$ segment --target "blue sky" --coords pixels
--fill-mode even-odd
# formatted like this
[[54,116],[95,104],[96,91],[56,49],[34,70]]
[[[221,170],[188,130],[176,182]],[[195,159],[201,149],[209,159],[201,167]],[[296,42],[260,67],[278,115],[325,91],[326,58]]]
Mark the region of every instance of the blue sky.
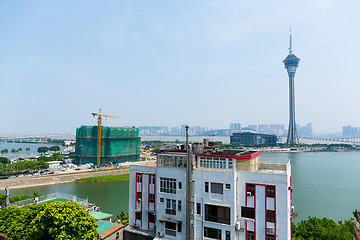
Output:
[[302,125],[312,121],[315,132],[340,132],[343,125],[360,126],[360,113],[357,106],[360,86],[357,68],[360,34],[358,25],[360,18],[360,2],[355,0],[253,1],[101,1],[81,0],[47,1],[43,0],[21,1],[0,0],[0,60],[1,102],[0,135],[9,134],[73,133],[78,126],[86,124],[95,125],[97,121],[90,116],[101,107],[104,114],[117,115],[121,118],[105,120],[106,125],[160,125],[177,126],[184,123],[219,128],[228,128],[230,122],[240,122],[244,125],[258,123],[279,123],[288,124],[288,78],[282,62],[288,52],[290,22],[293,30],[293,51],[301,60],[295,77],[296,115],[297,123]]

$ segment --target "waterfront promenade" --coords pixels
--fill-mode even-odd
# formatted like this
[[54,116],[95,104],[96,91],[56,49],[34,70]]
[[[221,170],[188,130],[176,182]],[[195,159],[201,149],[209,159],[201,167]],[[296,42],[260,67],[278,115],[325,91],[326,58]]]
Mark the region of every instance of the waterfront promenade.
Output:
[[129,170],[127,168],[125,169],[108,170],[102,171],[96,171],[78,172],[70,174],[62,174],[47,176],[34,177],[22,178],[10,179],[0,180],[0,188],[2,191],[5,187],[9,187],[11,189],[31,187],[58,184],[74,182],[75,180],[84,178],[100,176],[119,175],[124,174],[128,174]]

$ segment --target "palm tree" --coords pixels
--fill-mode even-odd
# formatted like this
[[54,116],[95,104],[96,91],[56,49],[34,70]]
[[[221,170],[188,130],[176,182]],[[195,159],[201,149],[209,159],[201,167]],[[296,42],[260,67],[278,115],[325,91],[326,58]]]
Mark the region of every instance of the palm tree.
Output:
[[[18,148],[17,150],[18,154],[19,152],[21,157],[21,153],[23,149],[22,148]],[[19,155],[18,156],[19,158]]]
[[14,156],[14,154],[18,152],[17,151],[16,149],[11,149],[11,153],[13,153],[13,158]]
[[5,156],[3,155],[8,153],[8,149],[5,149],[1,150],[2,157],[3,156]]

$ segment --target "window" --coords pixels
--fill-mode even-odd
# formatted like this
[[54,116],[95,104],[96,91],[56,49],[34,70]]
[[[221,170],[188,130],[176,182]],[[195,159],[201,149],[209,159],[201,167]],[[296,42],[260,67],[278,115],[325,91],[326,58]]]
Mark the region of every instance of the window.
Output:
[[141,202],[142,198],[142,193],[141,192],[137,192],[137,201],[140,202]]
[[[211,168],[222,169],[226,169],[226,159],[212,158],[205,158],[201,157],[199,163],[200,163],[200,167]],[[197,166],[196,164],[195,166]]]
[[176,223],[170,222],[165,221],[165,234],[168,235],[172,236],[176,236]]
[[231,240],[231,238],[230,231],[226,231],[225,240]]
[[181,212],[182,210],[182,201],[180,200],[178,200],[178,211]]
[[164,203],[162,202],[164,202],[164,198],[160,198],[160,202]]
[[271,210],[266,210],[267,222],[270,222],[275,223],[275,211]]
[[148,221],[152,223],[155,223],[155,215],[153,213],[149,213],[148,217]]
[[154,175],[150,175],[150,184],[155,184],[155,176]]
[[177,194],[176,193],[176,179],[168,178],[160,178],[160,192],[167,193]]
[[136,216],[136,220],[142,220],[142,213],[140,210],[139,212],[136,212],[135,216],[136,214],[135,218]]
[[222,230],[213,228],[205,227],[204,227],[204,237],[220,240],[221,240],[221,231]]
[[247,240],[255,240],[255,235],[253,231],[247,231]]
[[166,214],[176,215],[176,200],[170,199],[166,199]]
[[247,190],[246,189],[247,194],[249,191],[253,197],[255,193],[255,185],[253,184],[247,184],[246,186]]
[[177,226],[178,226],[178,232],[181,232],[182,228],[182,223],[180,221]]
[[137,181],[138,183],[142,183],[142,174],[137,174]]
[[222,194],[223,194],[223,184],[221,183],[211,183],[211,193]]
[[267,236],[266,240],[275,240],[275,236],[270,234],[267,234]]
[[228,189],[228,191],[231,187],[231,185],[230,184],[226,184],[226,189]]
[[197,210],[196,214],[201,215],[201,203],[197,203]]
[[230,207],[227,207],[212,205],[205,204],[205,220],[208,221],[221,223],[230,225]]
[[254,219],[255,217],[255,213],[254,208],[248,207],[246,207],[242,206],[241,209],[241,215],[242,217]]
[[178,187],[181,191],[182,187],[182,182],[178,182]]
[[228,159],[228,167],[229,169],[233,169],[233,160],[232,159]]
[[209,191],[209,183],[207,182],[205,182],[205,192],[208,193]]
[[151,203],[155,203],[155,194],[149,194],[149,202]]
[[275,197],[275,186],[266,186],[266,193],[267,195],[265,196],[273,198]]

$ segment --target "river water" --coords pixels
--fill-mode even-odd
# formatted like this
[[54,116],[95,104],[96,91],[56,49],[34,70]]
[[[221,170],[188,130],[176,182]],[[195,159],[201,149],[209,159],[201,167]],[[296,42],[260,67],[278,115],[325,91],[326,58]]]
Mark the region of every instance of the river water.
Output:
[[[296,222],[305,219],[309,216],[324,217],[330,218],[336,220],[349,219],[352,215],[353,209],[360,209],[360,185],[357,180],[360,172],[360,152],[353,151],[351,152],[316,152],[290,153],[262,154],[261,158],[290,158],[292,167],[293,204],[298,212],[298,217],[293,221]],[[76,195],[82,198],[88,198],[90,203],[94,203],[104,211],[115,215],[121,211],[127,211],[128,207],[128,181],[119,181],[115,182],[81,183],[72,183],[11,190],[11,195],[31,194],[34,190],[42,194],[57,192],[67,193]]]
[[[43,147],[45,146],[49,148],[52,146],[58,145],[62,151],[63,147],[62,148],[61,144],[57,144],[33,143],[17,143],[0,141],[0,150],[7,149],[8,149],[8,154],[4,155],[4,157],[13,158],[39,155],[39,152],[38,154],[37,150],[39,147]],[[22,148],[22,152],[18,153],[11,153],[11,150],[14,149],[20,149],[18,148]],[[27,151],[24,149],[29,148],[31,149]]]

